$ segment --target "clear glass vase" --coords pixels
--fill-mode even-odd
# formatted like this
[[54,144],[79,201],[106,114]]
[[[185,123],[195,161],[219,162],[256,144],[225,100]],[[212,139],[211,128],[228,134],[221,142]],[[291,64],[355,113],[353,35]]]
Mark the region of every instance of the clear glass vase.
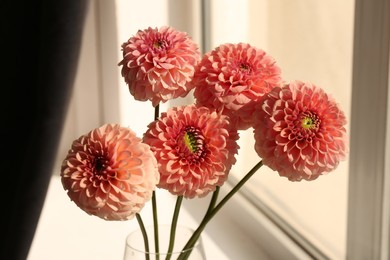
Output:
[[[153,226],[146,227],[149,244],[149,252],[145,251],[144,237],[140,229],[134,231],[129,234],[126,239],[126,243],[124,255],[124,260],[162,260],[169,259],[173,260],[177,259],[182,251],[181,251],[195,230],[185,226],[177,226],[173,250],[171,254],[167,254],[169,246],[171,227],[170,225],[160,225],[158,230],[159,238],[159,253],[156,253],[154,239],[154,230]],[[191,253],[188,259],[193,260],[206,260],[206,258],[202,241],[202,237],[200,237],[195,245],[191,250]]]

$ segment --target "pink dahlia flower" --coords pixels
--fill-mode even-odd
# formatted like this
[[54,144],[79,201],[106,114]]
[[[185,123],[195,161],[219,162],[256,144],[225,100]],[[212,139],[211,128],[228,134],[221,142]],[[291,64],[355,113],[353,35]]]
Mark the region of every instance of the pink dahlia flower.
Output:
[[276,87],[269,93],[265,95],[256,110],[256,122],[254,127],[255,149],[259,156],[263,159],[263,163],[291,181],[312,180],[335,169],[341,160],[345,159],[347,153],[346,118],[343,112],[335,101],[321,89],[310,83],[295,81],[282,87]]
[[195,65],[200,61],[200,53],[198,45],[184,32],[178,31],[171,27],[164,27],[153,29],[149,27],[147,30],[140,30],[126,42],[122,44],[123,59],[118,65],[122,66],[121,73],[129,88],[129,90],[136,100],[143,101],[151,100],[154,107],[160,102],[165,102],[170,99],[186,96],[191,89],[187,84],[193,77]]
[[94,215],[106,220],[125,220],[130,219],[143,208],[144,204],[150,199],[159,179],[157,168],[157,162],[149,146],[141,142],[140,138],[136,137],[134,132],[129,129],[113,124],[106,124],[83,135],[74,141],[72,146],[62,164],[61,171],[61,178],[63,186],[71,200],[79,207],[90,215]]
[[160,175],[160,181],[157,187],[166,189],[175,195],[182,195],[187,198],[203,197],[223,184],[227,178],[229,171],[236,161],[235,156],[238,150],[237,142],[238,138],[237,130],[232,128],[227,117],[205,107],[198,107],[194,105],[176,107],[169,109],[166,113],[162,113],[160,119],[149,124],[148,129],[144,135],[144,142],[149,144],[157,159]]
[[197,104],[216,109],[229,116],[235,126],[239,130],[245,130],[252,126],[254,107],[262,96],[273,88],[281,83],[280,68],[275,65],[275,60],[269,55],[262,50],[245,43],[232,44],[228,43],[219,46],[210,52],[205,54],[196,68],[192,84],[195,88],[194,94]]

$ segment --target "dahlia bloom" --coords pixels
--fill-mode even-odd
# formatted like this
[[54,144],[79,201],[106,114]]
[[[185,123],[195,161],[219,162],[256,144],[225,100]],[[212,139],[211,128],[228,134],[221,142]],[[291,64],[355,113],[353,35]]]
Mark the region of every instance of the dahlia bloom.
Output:
[[281,83],[280,68],[275,64],[275,60],[269,55],[262,50],[245,43],[234,44],[228,43],[219,46],[213,50],[205,54],[196,68],[192,84],[195,89],[194,94],[197,104],[215,109],[229,116],[232,122],[238,130],[245,130],[252,126],[254,107],[262,96],[273,88]]
[[141,138],[136,137],[133,131],[115,124],[107,124],[95,129],[73,141],[72,146],[62,164],[61,171],[61,179],[63,186],[71,200],[80,208],[90,215],[94,215],[106,220],[125,220],[130,219],[143,208],[144,204],[150,199],[159,179],[157,168],[157,162],[149,146],[141,142]]
[[186,96],[191,89],[187,84],[193,77],[195,65],[200,61],[200,53],[198,45],[184,32],[178,31],[171,27],[162,27],[158,29],[150,27],[144,30],[139,30],[135,35],[121,45],[122,48],[123,58],[118,65],[123,67],[121,69],[121,74],[128,86],[130,92],[136,100],[143,101],[151,100],[153,106],[157,106],[160,102],[165,102],[170,99]]
[[312,84],[299,81],[294,81],[282,87],[277,87],[264,96],[255,113],[256,120],[254,128],[255,144],[255,149],[258,155],[263,159],[263,163],[291,181],[312,180],[335,169],[341,160],[345,159],[348,150],[345,124],[347,123],[345,115],[333,98],[328,95],[320,88]]
[[149,144],[157,159],[160,175],[160,181],[157,187],[166,189],[174,195],[182,195],[187,198],[203,197],[223,184],[227,178],[229,171],[236,161],[235,156],[238,150],[237,139],[238,141],[238,134],[236,129],[232,128],[227,117],[205,107],[200,107],[193,105],[174,107],[170,109],[165,113],[162,113],[160,118],[148,125],[148,128],[143,137],[145,143]]

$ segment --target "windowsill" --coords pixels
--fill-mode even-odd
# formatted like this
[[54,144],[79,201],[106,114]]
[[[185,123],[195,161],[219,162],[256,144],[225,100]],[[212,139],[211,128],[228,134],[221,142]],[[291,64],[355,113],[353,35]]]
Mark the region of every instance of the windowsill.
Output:
[[[59,176],[53,176],[50,183],[46,199],[31,248],[29,255],[28,260],[66,260],[70,259],[77,260],[118,260],[123,258],[126,235],[131,231],[138,228],[138,224],[135,219],[123,222],[105,221],[94,216],[90,216],[76,206],[68,197],[62,187]],[[162,192],[157,191],[157,204],[160,223],[170,223],[172,211],[175,203],[174,197],[162,190]],[[218,259],[220,260],[229,259],[214,241],[204,232],[202,235],[207,259]],[[197,223],[184,206],[180,213],[179,222],[190,226],[196,228]],[[151,203],[147,203],[141,213],[145,224],[152,223],[151,218]]]
[[[125,246],[125,239],[128,233],[138,228],[138,224],[135,219],[127,221],[105,221],[94,216],[90,216],[76,206],[68,197],[62,186],[59,175],[52,177],[48,190],[46,199],[37,228],[35,236],[27,260],[116,260],[122,260]],[[217,214],[202,233],[202,239],[207,259],[227,260],[232,259],[261,260],[276,259],[310,259],[295,244],[256,209],[242,196],[239,192]],[[183,200],[178,225],[187,225],[195,229],[208,206],[210,197],[201,199]],[[159,224],[170,224],[175,203],[175,197],[164,190],[156,189]],[[153,224],[151,203],[147,203],[141,213],[145,225]],[[232,187],[226,183],[221,187],[220,200]]]

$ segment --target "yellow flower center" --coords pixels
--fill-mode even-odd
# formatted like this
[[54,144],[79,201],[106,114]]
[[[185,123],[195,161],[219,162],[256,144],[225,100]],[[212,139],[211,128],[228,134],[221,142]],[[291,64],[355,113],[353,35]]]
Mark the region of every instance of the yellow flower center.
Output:
[[312,129],[316,127],[316,122],[315,122],[316,120],[309,116],[308,117],[304,117],[301,122],[301,126],[305,129]]
[[200,162],[205,155],[205,143],[204,137],[199,129],[189,126],[183,129],[179,134],[177,138],[176,146],[176,150],[179,156],[184,159],[191,164],[195,164]]
[[189,132],[185,132],[183,138],[184,143],[190,152],[192,153],[196,152],[197,149],[196,138],[194,134],[194,133]]
[[296,128],[294,131],[295,135],[298,140],[304,140],[309,141],[316,136],[317,132],[320,131],[321,124],[321,120],[319,116],[315,113],[311,111],[304,111],[306,112],[302,112],[295,123]]
[[165,41],[162,39],[156,39],[153,43],[153,48],[159,50],[166,48],[167,44],[166,41]]

